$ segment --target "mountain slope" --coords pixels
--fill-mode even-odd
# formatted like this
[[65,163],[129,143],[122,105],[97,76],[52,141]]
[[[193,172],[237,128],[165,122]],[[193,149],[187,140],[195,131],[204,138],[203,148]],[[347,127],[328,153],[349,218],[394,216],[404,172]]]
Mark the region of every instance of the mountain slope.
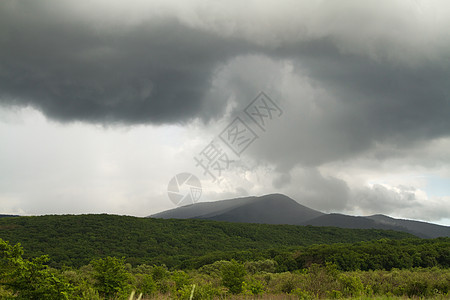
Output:
[[351,216],[340,214],[327,214],[314,219],[308,220],[301,225],[324,226],[328,226],[353,229],[377,229],[401,231],[413,234],[419,237],[424,238],[450,237],[450,227],[418,221],[397,219],[382,215],[376,215],[364,217],[358,216]]
[[212,215],[207,217],[203,216],[201,217],[213,220],[233,222],[253,223],[276,224],[284,224],[299,225],[308,220],[316,218],[324,214],[299,204],[285,195],[275,194],[258,197],[256,201],[251,202],[213,216]]
[[172,218],[179,219],[195,218],[221,221],[251,223],[278,224],[282,224],[299,225],[306,221],[323,215],[323,213],[301,205],[287,196],[280,194],[271,194],[259,197],[250,197],[212,202],[197,203],[193,205],[181,207],[150,216],[150,217],[168,219]]
[[409,232],[422,237],[428,237],[432,238],[441,237],[450,237],[450,227],[429,223],[419,221],[398,219],[393,218],[383,215],[375,215],[366,217],[375,221],[379,224],[407,228]]
[[302,205],[287,196],[280,194],[271,194],[259,197],[250,197],[210,202],[199,203],[189,206],[181,207],[153,215],[151,217],[164,219],[177,218],[183,219],[192,218],[231,222],[250,223],[277,224],[303,225],[324,226],[357,229],[376,229],[393,230],[407,232],[423,238],[450,237],[450,227],[423,222],[410,220],[401,220],[381,215],[367,216],[352,216],[341,214],[325,214]]
[[336,214],[334,213],[321,216],[303,223],[302,225],[322,226],[329,226],[342,228],[359,229],[376,229],[391,230],[402,231],[414,234],[421,237],[429,237],[422,235],[418,235],[417,232],[413,232],[408,228],[394,224],[381,223],[376,220],[371,219],[367,217],[359,216],[352,216],[341,214]]
[[19,217],[19,215],[12,215],[4,214],[0,214],[0,218],[4,218],[15,217]]
[[168,219],[172,218],[177,219],[202,218],[200,217],[206,218],[223,213],[251,202],[255,201],[257,197],[243,197],[229,200],[225,200],[212,202],[203,202],[185,206],[181,206],[174,209],[169,210],[162,212],[150,216],[148,217],[157,218]]

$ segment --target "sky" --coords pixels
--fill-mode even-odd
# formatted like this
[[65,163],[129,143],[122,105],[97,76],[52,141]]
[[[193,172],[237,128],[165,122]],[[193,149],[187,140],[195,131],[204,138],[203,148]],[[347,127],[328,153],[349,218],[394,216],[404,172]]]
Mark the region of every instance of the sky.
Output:
[[281,192],[309,207],[323,211],[362,215],[380,214],[450,225],[450,30],[450,5],[448,1],[393,0],[361,1],[199,1],[143,1],[1,0],[0,5],[0,213],[27,215],[101,213],[145,216],[176,207],[168,195],[168,183],[178,174],[189,173],[201,180],[200,202]]

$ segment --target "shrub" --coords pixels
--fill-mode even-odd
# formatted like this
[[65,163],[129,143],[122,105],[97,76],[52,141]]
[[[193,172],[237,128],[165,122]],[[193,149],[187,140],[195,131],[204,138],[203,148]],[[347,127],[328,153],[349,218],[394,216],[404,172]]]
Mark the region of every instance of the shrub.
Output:
[[289,279],[288,278],[281,286],[281,291],[284,293],[288,294],[292,292],[294,290],[295,286],[293,280]]
[[345,274],[341,274],[340,276],[339,274],[338,280],[342,288],[343,294],[347,297],[352,297],[361,296],[364,292],[364,286],[362,283],[360,278],[354,275]]
[[[314,298],[312,294],[307,291],[303,290],[299,288],[295,288],[297,289],[292,290],[290,294],[298,297],[298,299],[303,299],[307,300],[312,299]],[[331,296],[330,298],[332,298]]]
[[222,274],[222,284],[229,289],[230,292],[234,294],[238,294],[242,292],[243,288],[243,284],[246,273],[244,266],[232,259],[231,264],[223,265],[221,272]]
[[[207,284],[203,285],[195,286],[192,300],[203,300],[216,299],[216,298],[224,296],[224,294],[222,290],[218,288],[214,288],[211,284]],[[182,289],[178,291],[177,296],[178,299],[190,299],[190,296],[192,292],[193,286],[194,285],[185,285]]]
[[259,295],[263,293],[265,289],[265,287],[263,283],[261,281],[252,279],[252,280],[243,283],[243,293],[247,295]]
[[276,271],[277,267],[277,262],[273,260],[267,259],[266,260],[256,261],[245,262],[244,266],[245,266],[246,271],[251,274],[254,274],[258,272],[264,272],[273,273]]
[[[8,289],[20,299],[68,299],[74,290],[72,285],[68,283],[65,277],[45,265],[49,260],[48,256],[44,255],[30,260],[22,258],[23,250],[19,243],[14,246],[0,239],[0,293],[8,295]],[[7,289],[4,291],[2,285]]]
[[95,280],[94,286],[98,291],[100,295],[106,298],[110,298],[129,293],[130,291],[129,281],[130,279],[130,274],[128,273],[124,264],[124,258],[120,259],[113,257],[105,257],[107,258],[94,260],[91,262],[94,271],[93,276]]
[[172,274],[171,279],[174,281],[176,290],[179,290],[186,285],[190,285],[190,281],[191,281],[188,275],[183,271],[176,271]]
[[217,261],[211,264],[205,265],[201,267],[198,269],[199,273],[205,274],[213,276],[221,276],[221,272],[223,267],[227,265],[230,265],[231,263],[230,261],[220,260],[221,261]]
[[341,291],[337,290],[330,290],[332,291],[327,291],[326,294],[326,298],[333,299],[339,299],[343,298],[343,295]]
[[152,276],[148,274],[139,274],[136,276],[138,281],[137,285],[138,291],[138,292],[142,293],[142,294],[147,296],[151,296],[155,294],[157,290],[157,286]]
[[166,266],[164,265],[160,266],[153,266],[151,273],[152,276],[155,281],[159,281],[168,277],[169,275],[169,273]]

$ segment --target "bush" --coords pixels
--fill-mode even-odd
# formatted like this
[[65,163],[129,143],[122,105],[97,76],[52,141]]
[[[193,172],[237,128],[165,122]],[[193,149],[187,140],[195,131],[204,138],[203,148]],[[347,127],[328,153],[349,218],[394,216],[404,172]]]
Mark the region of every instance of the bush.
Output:
[[156,281],[160,281],[163,279],[167,278],[169,275],[169,273],[166,266],[164,265],[160,266],[153,266],[153,267],[151,271],[152,278]]
[[137,284],[137,289],[138,293],[141,293],[146,296],[151,296],[155,294],[157,290],[157,286],[152,276],[148,274],[138,274],[137,276],[136,274]]
[[214,276],[221,276],[221,272],[223,267],[227,265],[230,265],[231,263],[230,261],[220,260],[221,261],[217,261],[211,264],[205,265],[199,268],[198,270],[200,273],[209,275]]
[[343,294],[347,297],[352,297],[361,296],[364,292],[364,286],[362,283],[360,278],[354,275],[343,274],[339,275],[338,280],[342,288]]
[[307,271],[306,280],[306,288],[316,295],[324,296],[327,291],[338,290],[340,286],[338,280],[339,272],[334,264],[327,263],[325,267],[313,263]]
[[129,294],[130,290],[129,281],[131,279],[131,275],[127,271],[124,262],[124,258],[120,259],[113,257],[107,257],[104,259],[99,259],[91,261],[91,266],[92,264],[94,270],[93,277],[95,280],[94,286],[102,297],[109,298]]
[[182,288],[186,285],[190,285],[190,281],[191,281],[188,275],[183,271],[176,271],[172,274],[171,279],[174,281],[176,290],[180,290]]
[[238,294],[242,292],[243,288],[243,284],[246,273],[244,266],[232,259],[231,264],[223,265],[221,272],[222,274],[222,284],[229,289],[230,292],[234,294]]
[[66,278],[59,273],[49,268],[46,264],[49,260],[48,256],[44,255],[30,260],[22,258],[23,250],[19,243],[14,246],[0,239],[0,293],[8,295],[8,289],[20,299],[68,299],[74,290],[73,286],[67,282]]
[[282,292],[288,294],[292,292],[294,290],[295,286],[294,282],[290,279],[288,279],[282,284],[281,289]]
[[243,285],[243,294],[250,295],[259,295],[263,293],[265,289],[265,287],[263,283],[260,281],[251,279],[249,282],[244,282]]
[[156,287],[159,292],[163,294],[169,293],[169,291],[173,290],[172,287],[173,287],[169,281],[165,279],[160,281],[159,280],[156,284]]
[[[203,300],[216,299],[216,298],[224,296],[224,295],[223,291],[217,288],[215,288],[210,284],[207,284],[203,285],[195,286],[192,300]],[[182,289],[177,292],[178,299],[190,299],[190,296],[192,292],[193,286],[194,285],[185,285]]]
[[[295,288],[297,289],[292,290],[290,294],[298,297],[298,299],[303,299],[307,300],[315,298],[307,291],[303,290],[299,288]],[[332,298],[331,296],[330,298]]]
[[254,274],[260,272],[264,272],[273,273],[276,271],[277,267],[277,262],[273,260],[267,259],[266,260],[256,261],[245,262],[244,266],[245,266],[246,271],[251,274]]

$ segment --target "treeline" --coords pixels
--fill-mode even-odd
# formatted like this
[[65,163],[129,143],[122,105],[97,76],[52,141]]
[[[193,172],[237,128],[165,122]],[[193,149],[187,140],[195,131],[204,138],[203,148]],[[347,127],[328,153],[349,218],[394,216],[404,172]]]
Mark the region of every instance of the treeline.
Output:
[[[48,265],[59,268],[63,266],[78,267],[89,264],[91,260],[100,257],[125,257],[127,262],[134,266],[142,264],[164,264],[170,268],[195,268],[218,260],[235,258],[241,261],[274,258],[274,255],[267,252],[272,248],[289,253],[301,246],[320,244],[349,243],[382,239],[385,238],[394,240],[415,237],[410,234],[392,231],[361,229],[350,229],[303,226],[232,223],[202,220],[169,220],[110,215],[50,215],[46,216],[6,218],[0,218],[0,237],[14,244],[20,242],[27,250],[25,258],[48,255],[51,259]],[[298,263],[290,258],[284,263],[280,261],[280,265],[285,265],[288,271],[294,264],[297,268]],[[320,257],[312,257],[318,261]]]
[[362,242],[350,244],[316,245],[305,248],[296,252],[293,256],[298,268],[304,268],[314,263],[323,264],[326,262],[330,262],[336,265],[339,269],[344,271],[367,270],[390,270],[394,268],[406,269],[423,267],[424,268],[437,266],[443,268],[450,268],[450,238],[439,238],[435,239],[417,239],[395,240],[382,239],[377,241]]
[[382,239],[374,241],[351,243],[343,243],[315,245],[294,248],[287,250],[273,249],[257,251],[215,252],[199,257],[188,259],[177,267],[183,269],[196,269],[219,260],[236,260],[241,262],[270,259],[276,262],[276,272],[292,271],[306,268],[313,264],[324,265],[328,262],[335,264],[341,271],[368,270],[390,270],[394,268],[424,268],[431,267],[450,268],[450,238],[439,238],[435,239],[412,239],[394,240]]
[[[421,268],[366,271],[355,271],[347,272],[339,270],[339,266],[328,261],[322,265],[314,263],[305,268],[290,272],[277,272],[278,263],[271,259],[241,262],[221,260],[194,270],[169,270],[164,266],[141,265],[134,267],[126,263],[123,258],[107,257],[94,259],[87,265],[80,268],[70,268],[54,269],[45,264],[49,257],[44,256],[31,259],[23,258],[23,251],[20,245],[12,245],[0,239],[0,299],[135,299],[133,295],[142,299],[245,299],[249,296],[264,299],[296,299],[366,297],[432,297],[438,299],[448,299],[450,284],[450,269],[434,268]],[[389,245],[392,241],[381,241]]]

